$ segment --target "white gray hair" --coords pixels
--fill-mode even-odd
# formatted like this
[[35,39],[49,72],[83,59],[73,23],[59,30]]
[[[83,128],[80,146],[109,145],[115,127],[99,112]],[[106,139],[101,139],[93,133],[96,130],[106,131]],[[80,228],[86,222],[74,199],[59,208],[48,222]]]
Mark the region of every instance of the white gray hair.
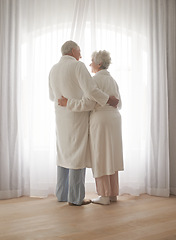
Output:
[[102,50],[99,51],[99,52],[96,51],[92,53],[92,60],[97,64],[101,64],[100,70],[101,69],[108,69],[109,65],[111,64],[111,60],[110,53],[105,50],[100,51]]
[[75,48],[73,49],[79,48],[78,44],[75,42],[70,40],[68,41],[67,41],[62,45],[61,50],[62,55],[66,55],[71,53],[72,49]]

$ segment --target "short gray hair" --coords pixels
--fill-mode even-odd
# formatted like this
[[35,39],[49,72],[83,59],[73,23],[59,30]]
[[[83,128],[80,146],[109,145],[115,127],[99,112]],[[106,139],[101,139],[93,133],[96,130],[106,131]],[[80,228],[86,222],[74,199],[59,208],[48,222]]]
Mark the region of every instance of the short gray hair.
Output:
[[97,64],[101,64],[100,70],[101,69],[108,69],[109,65],[111,64],[111,60],[110,53],[105,50],[100,51],[102,50],[99,51],[99,52],[96,51],[92,53],[92,60]]
[[69,40],[71,41],[67,41],[62,45],[61,50],[62,55],[66,55],[70,53],[71,53],[72,49],[75,48],[73,49],[79,48],[78,44],[76,42]]

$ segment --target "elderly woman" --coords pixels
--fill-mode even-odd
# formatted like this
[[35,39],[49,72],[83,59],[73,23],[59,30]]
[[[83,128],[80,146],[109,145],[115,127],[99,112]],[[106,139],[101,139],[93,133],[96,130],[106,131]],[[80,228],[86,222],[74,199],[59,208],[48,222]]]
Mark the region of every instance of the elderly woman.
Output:
[[91,110],[90,115],[90,141],[91,159],[92,169],[93,175],[95,179],[97,192],[99,197],[91,201],[94,203],[106,205],[112,202],[117,201],[117,197],[119,193],[118,176],[118,171],[123,170],[123,155],[122,146],[121,123],[121,116],[119,110],[121,107],[121,99],[118,86],[116,82],[107,70],[111,62],[110,54],[104,50],[105,51],[94,52],[92,55],[92,62],[90,65],[93,73],[95,73],[93,79],[101,90],[111,96],[111,95],[117,97],[119,101],[117,108],[112,107],[107,104],[103,107],[96,103],[87,99],[88,98],[82,98],[81,100],[73,99],[69,99],[63,98],[58,100],[60,106],[67,106],[67,108],[73,111],[87,111]]

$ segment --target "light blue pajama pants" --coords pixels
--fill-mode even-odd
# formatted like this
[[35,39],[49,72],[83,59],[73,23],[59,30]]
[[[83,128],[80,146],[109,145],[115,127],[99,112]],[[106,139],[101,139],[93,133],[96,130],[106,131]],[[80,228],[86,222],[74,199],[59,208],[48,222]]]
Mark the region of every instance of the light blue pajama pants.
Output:
[[58,166],[57,167],[57,176],[56,195],[58,201],[69,202],[77,205],[81,205],[83,200],[85,196],[85,168],[83,169],[69,169]]

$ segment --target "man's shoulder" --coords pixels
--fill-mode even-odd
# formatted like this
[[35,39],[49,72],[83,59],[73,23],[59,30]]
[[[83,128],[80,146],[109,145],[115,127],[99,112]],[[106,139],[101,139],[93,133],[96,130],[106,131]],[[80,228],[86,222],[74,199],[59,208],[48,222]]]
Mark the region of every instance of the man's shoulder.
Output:
[[59,63],[57,63],[53,65],[50,70],[50,74],[57,68]]
[[75,67],[79,70],[87,68],[86,67],[84,63],[80,61],[77,61],[75,66],[77,66]]

